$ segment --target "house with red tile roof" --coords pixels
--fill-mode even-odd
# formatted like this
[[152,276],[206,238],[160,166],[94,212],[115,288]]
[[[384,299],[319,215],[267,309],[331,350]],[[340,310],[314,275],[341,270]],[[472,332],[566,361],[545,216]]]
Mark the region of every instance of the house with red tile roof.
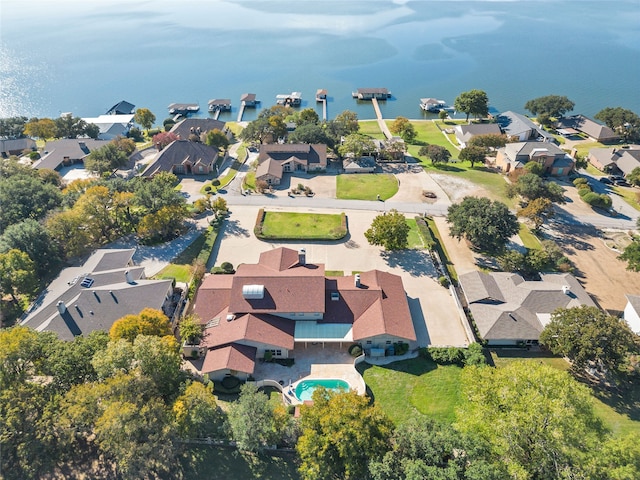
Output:
[[406,342],[411,347],[416,347],[416,336],[402,280],[399,276],[377,270],[344,277],[326,277],[323,264],[307,263],[304,249],[297,251],[283,247],[261,253],[258,264],[239,264],[235,275],[210,275],[205,278],[196,295],[193,311],[202,320],[204,332],[199,348],[204,357],[201,368],[212,379],[219,379],[230,373],[245,379],[253,373],[256,360],[262,359],[268,351],[275,358],[288,358],[295,355],[296,346],[303,347],[309,343],[361,344],[365,349],[382,348],[397,342]]

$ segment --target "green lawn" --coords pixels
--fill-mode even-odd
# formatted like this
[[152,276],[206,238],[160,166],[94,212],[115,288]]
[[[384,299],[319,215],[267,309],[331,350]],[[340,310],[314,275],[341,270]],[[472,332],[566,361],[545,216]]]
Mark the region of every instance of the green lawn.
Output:
[[460,400],[460,378],[461,368],[456,366],[439,366],[430,360],[421,358],[396,362],[385,366],[372,366],[366,363],[361,363],[357,368],[362,375],[376,402],[396,424],[402,424],[418,412],[429,416],[440,421],[453,422],[455,415],[455,409]]
[[202,445],[185,445],[185,451],[180,460],[184,470],[184,478],[193,480],[218,478],[231,479],[287,480],[296,480],[300,479],[297,469],[297,456],[283,453],[279,456],[240,454],[236,449]]
[[637,210],[640,210],[640,192],[636,189],[627,188],[623,187],[613,186],[612,188],[615,193],[616,194],[624,198],[625,201],[631,206]]
[[599,142],[593,141],[585,142],[576,144],[575,147],[577,151],[578,156],[587,156],[590,149],[595,148],[601,148],[607,146]]
[[256,190],[255,181],[256,183],[255,172],[249,172],[245,175],[244,179],[243,188],[252,190]]
[[344,214],[323,214],[280,212],[267,212],[266,211],[261,234],[258,238],[275,239],[286,239],[335,240],[343,237],[347,234],[346,223],[343,226],[343,218]]
[[344,276],[344,271],[338,270],[325,270],[325,276],[340,277]]
[[181,282],[188,283],[191,277],[191,264],[175,264],[171,263],[165,267],[152,278],[157,279],[162,279],[175,278],[176,282]]
[[387,200],[397,193],[399,188],[396,178],[391,174],[343,174],[336,177],[336,195],[338,199],[361,200],[376,200],[378,194],[381,200]]
[[520,223],[520,228],[519,235],[522,241],[524,246],[529,249],[541,249],[541,244],[539,240],[524,223]]
[[358,121],[360,128],[358,133],[369,136],[376,139],[385,140],[386,138],[380,129],[377,120],[366,120],[362,121]]
[[421,249],[425,248],[425,243],[417,227],[416,220],[412,218],[413,219],[407,219],[406,221],[410,228],[408,235],[408,249]]

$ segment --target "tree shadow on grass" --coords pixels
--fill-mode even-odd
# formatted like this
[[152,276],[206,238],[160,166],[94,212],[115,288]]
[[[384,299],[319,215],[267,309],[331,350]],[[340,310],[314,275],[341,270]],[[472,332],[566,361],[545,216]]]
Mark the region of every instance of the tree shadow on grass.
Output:
[[596,383],[583,372],[572,370],[572,373],[576,379],[590,387],[594,396],[620,414],[628,416],[630,420],[636,421],[640,421],[640,384],[633,380],[621,382],[617,384],[610,384]]

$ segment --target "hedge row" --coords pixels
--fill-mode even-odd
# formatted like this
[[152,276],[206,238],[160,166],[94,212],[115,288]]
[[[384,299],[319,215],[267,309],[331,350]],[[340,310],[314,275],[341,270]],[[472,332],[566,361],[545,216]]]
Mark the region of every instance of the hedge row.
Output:
[[479,366],[487,364],[486,359],[482,346],[478,343],[471,343],[468,348],[450,347],[429,347],[420,349],[420,353],[423,357],[431,360],[440,365]]

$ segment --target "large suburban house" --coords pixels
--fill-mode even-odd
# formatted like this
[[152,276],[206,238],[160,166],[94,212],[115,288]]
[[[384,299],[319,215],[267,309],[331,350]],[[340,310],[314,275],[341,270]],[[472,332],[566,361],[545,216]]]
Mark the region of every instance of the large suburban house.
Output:
[[525,142],[531,140],[552,143],[556,143],[556,139],[549,133],[525,116],[512,111],[508,111],[497,115],[496,120],[503,132],[510,137],[515,137],[521,142]]
[[468,309],[477,327],[479,335],[490,345],[536,344],[543,329],[549,323],[552,312],[559,308],[569,308],[581,306],[597,306],[573,275],[566,273],[541,274],[541,281],[525,281],[519,274],[502,272],[488,273],[475,271],[461,275],[459,279],[468,305]]
[[469,140],[475,136],[490,134],[501,135],[502,133],[499,125],[495,123],[482,123],[478,124],[473,124],[457,125],[454,129],[456,138],[461,147],[466,147]]
[[623,318],[628,324],[632,331],[633,331],[640,336],[640,295],[636,295],[626,294],[627,302],[626,306],[624,310]]
[[585,134],[596,141],[604,143],[612,143],[620,141],[620,136],[613,131],[612,129],[593,120],[583,115],[576,115],[559,119],[556,125],[556,127],[559,133],[566,132],[570,134],[574,131]]
[[193,312],[199,316],[204,327],[203,339],[198,348],[204,357],[200,370],[213,379],[220,379],[229,374],[245,379],[253,373],[256,362],[267,354],[277,358],[289,358],[298,346],[302,347],[308,343],[359,344],[374,356],[395,342],[406,342],[411,347],[416,347],[416,336],[402,280],[399,276],[377,270],[344,277],[327,277],[323,264],[314,264],[306,262],[306,252],[281,247],[261,253],[258,264],[241,264],[234,275],[210,275],[205,278],[196,295]]
[[327,168],[327,147],[323,144],[275,144],[261,144],[258,157],[258,165],[256,171],[256,180],[262,180],[266,182],[270,185],[279,185],[285,172],[306,172],[321,171]]
[[63,340],[70,340],[79,335],[87,335],[95,330],[109,331],[115,321],[129,314],[137,314],[146,307],[162,310],[170,319],[177,306],[172,280],[145,280],[144,267],[134,265],[132,259],[135,249],[98,249],[82,266],[65,268],[35,302],[22,318],[21,325],[40,331],[53,331]]
[[640,167],[640,145],[626,145],[619,148],[594,148],[589,150],[588,159],[591,164],[598,169],[604,172],[616,174],[628,175],[634,169]]
[[105,114],[97,117],[81,119],[88,124],[95,124],[99,129],[98,139],[103,140],[112,140],[117,137],[126,137],[128,134],[130,129],[133,125],[134,114]]
[[141,175],[145,177],[152,177],[161,172],[167,172],[179,175],[187,175],[198,174],[207,175],[216,171],[216,163],[218,159],[218,149],[199,142],[192,142],[185,139],[183,140],[175,140],[164,148],[148,166]]
[[185,118],[185,119],[177,123],[171,128],[170,132],[176,134],[181,139],[188,140],[191,135],[196,135],[199,137],[204,134],[216,129],[224,133],[229,137],[231,133],[226,127],[225,122],[213,119],[214,118]]
[[498,149],[495,164],[500,169],[505,173],[519,168],[523,168],[526,163],[533,161],[540,163],[544,168],[546,173],[559,176],[567,175],[574,169],[575,161],[565,152],[554,144],[550,143],[534,142],[520,142],[516,143],[509,143],[505,147]]
[[6,138],[0,137],[0,157],[7,158],[12,155],[20,155],[26,150],[35,151],[36,147],[36,142],[32,139],[27,137],[19,138]]
[[84,158],[88,156],[92,150],[95,150],[109,143],[109,140],[97,140],[86,138],[80,139],[61,139],[46,142],[41,159],[34,163],[33,167],[37,169],[45,169],[60,170],[62,167],[85,161]]

